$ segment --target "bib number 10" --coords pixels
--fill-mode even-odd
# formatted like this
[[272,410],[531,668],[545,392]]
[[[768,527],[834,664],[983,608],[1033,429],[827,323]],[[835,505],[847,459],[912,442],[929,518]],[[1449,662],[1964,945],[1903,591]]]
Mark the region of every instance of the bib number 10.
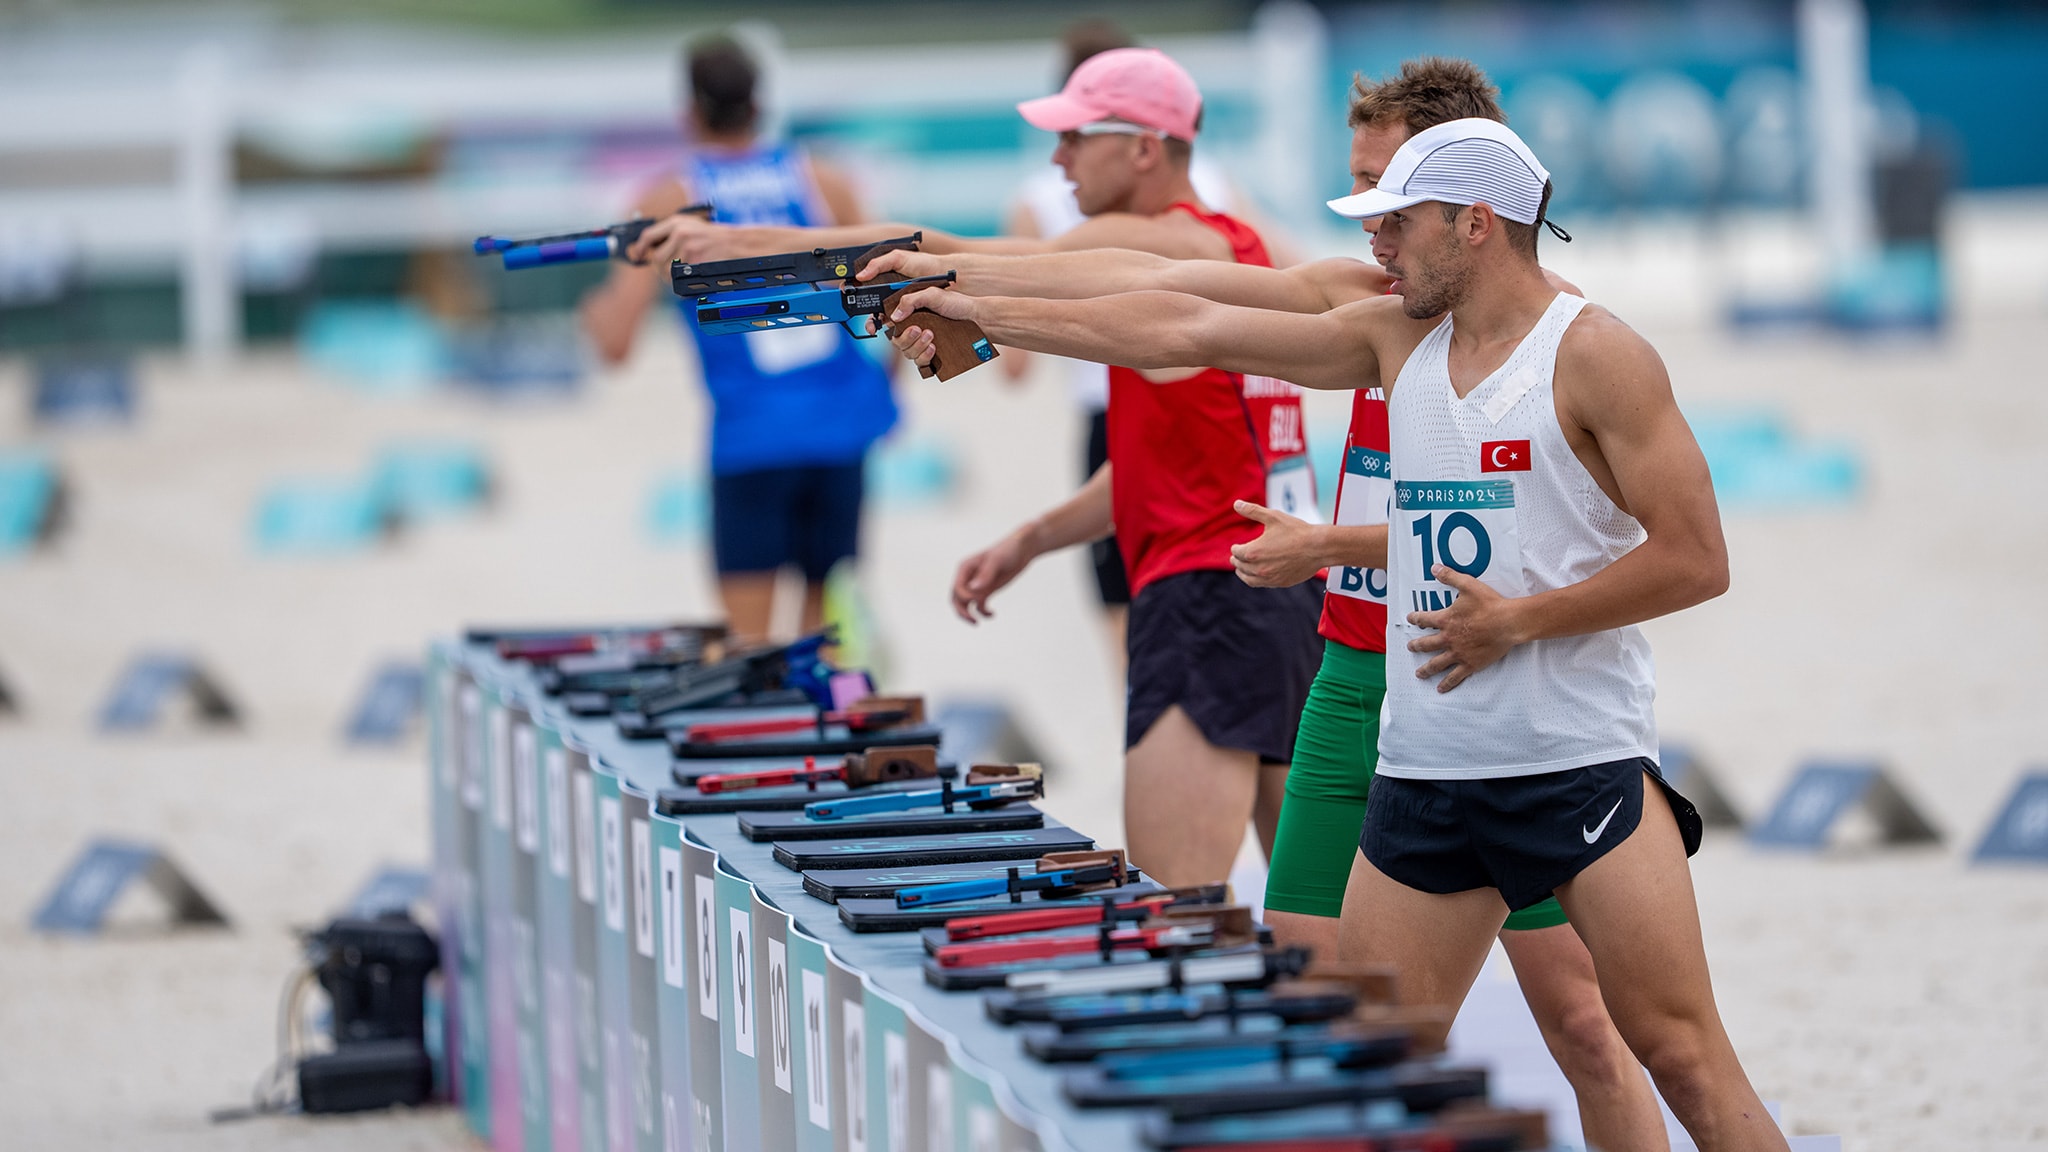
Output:
[[1434,512],[1411,521],[1411,533],[1418,539],[1421,553],[1421,579],[1426,582],[1434,580],[1433,569],[1439,561],[1448,567],[1476,579],[1484,574],[1492,560],[1493,546],[1485,527],[1478,518],[1465,511],[1453,511],[1437,521]]

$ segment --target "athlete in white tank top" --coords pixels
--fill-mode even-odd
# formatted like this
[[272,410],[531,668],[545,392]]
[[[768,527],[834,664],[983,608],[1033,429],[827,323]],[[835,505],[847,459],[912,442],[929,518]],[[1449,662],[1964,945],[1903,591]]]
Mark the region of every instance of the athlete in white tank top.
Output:
[[1523,597],[1584,581],[1642,542],[1643,529],[1601,490],[1563,437],[1553,399],[1553,375],[1559,344],[1587,301],[1561,292],[1503,365],[1461,399],[1452,386],[1448,359],[1454,319],[1448,317],[1408,356],[1389,401],[1395,500],[1389,539],[1391,584],[1387,698],[1382,726],[1380,774],[1400,778],[1473,779],[1540,774],[1656,753],[1653,665],[1647,640],[1636,626],[1524,643],[1447,693],[1414,674],[1430,655],[1409,651],[1408,642],[1428,631],[1406,621],[1408,613],[1444,609],[1458,594],[1430,573],[1440,564],[1472,576],[1507,597]]

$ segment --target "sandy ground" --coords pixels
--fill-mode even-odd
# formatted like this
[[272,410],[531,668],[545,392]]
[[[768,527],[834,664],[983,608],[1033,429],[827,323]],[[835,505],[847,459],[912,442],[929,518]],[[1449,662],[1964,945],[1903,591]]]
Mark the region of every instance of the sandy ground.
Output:
[[[594,382],[577,403],[494,407],[462,396],[369,397],[308,377],[278,353],[213,373],[153,360],[135,428],[49,436],[28,427],[22,365],[0,365],[0,443],[52,449],[73,489],[73,525],[48,551],[0,567],[0,671],[25,711],[0,723],[0,1116],[7,1148],[455,1148],[465,1137],[447,1112],[337,1122],[270,1119],[214,1128],[204,1113],[242,1100],[271,1055],[275,996],[296,955],[290,928],[323,921],[380,862],[426,859],[421,743],[376,753],[343,750],[337,733],[370,668],[464,622],[708,615],[713,607],[703,554],[648,543],[644,504],[657,476],[698,459],[701,417],[671,333],[661,333],[631,371]],[[1834,512],[1727,514],[1735,587],[1724,599],[1655,626],[1664,732],[1697,748],[1745,813],[1759,813],[1807,756],[1879,756],[1948,836],[1939,850],[1842,849],[1819,858],[1763,854],[1723,835],[1694,864],[1721,1007],[1754,1080],[1798,1133],[1840,1132],[1850,1152],[2048,1147],[2048,870],[1969,868],[1965,857],[2024,766],[2048,760],[2037,693],[2048,680],[2048,513],[2036,494],[2048,402],[2028,338],[2040,310],[1978,321],[1939,345],[1852,347],[1819,339],[1747,344],[1694,322],[1648,322],[1689,405],[1780,404],[1804,431],[1854,440],[1871,477],[1864,500]],[[1079,445],[1061,386],[1046,373],[1011,388],[987,375],[908,387],[909,431],[949,445],[961,468],[960,490],[943,506],[884,509],[871,521],[866,589],[886,643],[891,686],[1007,699],[1051,763],[1055,814],[1113,840],[1120,705],[1078,556],[1045,560],[999,601],[999,618],[972,630],[947,617],[942,596],[954,560],[1069,489]],[[499,498],[485,516],[426,525],[360,557],[308,560],[255,556],[247,529],[262,486],[284,476],[353,474],[384,441],[423,435],[482,444],[495,465]],[[86,941],[39,939],[26,926],[46,887],[89,835],[118,833],[158,841],[234,918],[232,931],[159,932],[139,900],[111,935]],[[216,734],[178,723],[134,739],[95,736],[91,718],[127,658],[144,645],[190,648],[247,712],[242,730]],[[1317,397],[1315,419],[1342,420],[1343,398]]]

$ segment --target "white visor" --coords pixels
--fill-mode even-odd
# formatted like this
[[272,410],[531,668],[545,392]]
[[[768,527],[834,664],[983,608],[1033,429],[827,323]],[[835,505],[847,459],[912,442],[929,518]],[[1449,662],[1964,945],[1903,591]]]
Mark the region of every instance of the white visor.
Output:
[[1527,224],[1536,224],[1549,174],[1518,135],[1497,120],[1470,118],[1447,122],[1419,133],[1400,146],[1375,189],[1328,201],[1331,210],[1350,219],[1367,219],[1430,201],[1466,205],[1483,202],[1504,218]]

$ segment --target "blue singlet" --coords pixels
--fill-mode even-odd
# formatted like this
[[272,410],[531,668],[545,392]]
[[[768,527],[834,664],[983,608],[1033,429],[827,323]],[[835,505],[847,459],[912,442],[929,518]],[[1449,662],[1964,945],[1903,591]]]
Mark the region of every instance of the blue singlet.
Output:
[[[723,475],[786,467],[847,464],[861,460],[870,445],[893,427],[898,417],[887,374],[841,326],[823,325],[742,335],[706,336],[697,331],[691,300],[677,302],[697,349],[713,407],[710,456],[713,475]],[[694,199],[715,204],[715,221],[741,224],[805,226],[824,219],[806,164],[792,148],[768,144],[742,153],[693,153],[681,171]]]

